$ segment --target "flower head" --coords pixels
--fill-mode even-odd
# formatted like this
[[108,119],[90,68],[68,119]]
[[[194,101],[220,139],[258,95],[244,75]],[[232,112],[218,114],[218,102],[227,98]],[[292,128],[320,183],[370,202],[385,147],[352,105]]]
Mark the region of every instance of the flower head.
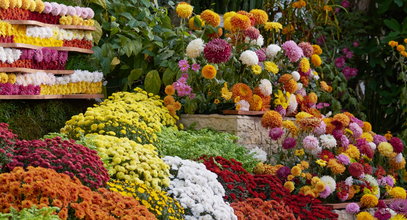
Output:
[[280,50],[281,52],[281,47],[277,46],[279,45],[274,44],[270,44],[266,49],[266,55],[271,58],[275,57]]
[[287,42],[283,43],[282,47],[285,52],[285,54],[290,60],[290,62],[297,62],[300,58],[304,56],[302,49],[293,41],[291,40],[289,41],[285,41]]
[[250,66],[258,64],[259,60],[257,55],[254,51],[248,50],[246,50],[240,55],[239,60],[242,61],[243,64]]
[[299,44],[298,45],[302,50],[304,54],[306,57],[310,57],[314,54],[314,50],[312,45],[310,43],[306,42],[302,42]]
[[281,127],[282,125],[282,117],[279,113],[275,111],[269,110],[262,116],[261,122],[262,126],[266,128],[270,128]]
[[192,40],[188,45],[186,49],[186,53],[189,58],[195,58],[199,56],[204,50],[204,42],[201,38],[197,38],[199,39]]
[[180,2],[176,7],[176,12],[179,17],[184,18],[188,18],[192,15],[193,9],[193,7],[189,4],[185,2]]
[[214,79],[216,76],[217,71],[215,67],[212,65],[209,64],[205,65],[202,69],[202,76],[206,79]]
[[208,10],[204,10],[200,15],[201,19],[207,24],[211,25],[211,26],[215,27],[219,26],[220,22],[220,16],[218,14],[211,10],[207,9]]
[[295,138],[287,137],[283,142],[282,146],[284,150],[285,149],[291,149],[295,147],[296,145],[296,140]]
[[360,209],[359,205],[356,203],[349,203],[346,207],[346,211],[350,214],[354,214],[359,213]]
[[255,19],[255,25],[259,25],[264,24],[268,21],[268,15],[264,10],[258,9],[254,9],[249,12],[253,15],[253,16]]
[[230,59],[231,55],[231,51],[232,49],[231,45],[224,40],[222,39],[215,39],[207,43],[204,49],[204,55],[207,60],[212,63],[221,63],[226,62]]
[[230,18],[230,24],[232,28],[232,31],[239,31],[249,29],[247,28],[251,27],[251,21],[249,17],[245,15],[240,14],[236,14]]

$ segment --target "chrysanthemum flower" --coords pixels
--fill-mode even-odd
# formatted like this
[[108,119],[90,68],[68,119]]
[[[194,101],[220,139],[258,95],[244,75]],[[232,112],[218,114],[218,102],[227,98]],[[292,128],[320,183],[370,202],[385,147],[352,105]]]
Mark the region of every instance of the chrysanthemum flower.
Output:
[[189,4],[185,2],[180,2],[176,7],[176,12],[178,16],[185,19],[185,18],[189,18],[192,14],[193,10],[193,7]]
[[314,50],[312,45],[310,43],[306,42],[302,42],[297,45],[302,49],[305,56],[308,57],[312,57],[310,56],[314,54]]
[[264,27],[265,29],[265,30],[269,31],[273,31],[273,30],[277,32],[280,32],[278,31],[282,30],[283,27],[282,27],[281,23],[277,22],[266,22]]
[[[189,28],[192,30],[200,30],[202,26],[203,27],[205,24],[205,22],[201,19],[200,15],[197,15],[189,19],[188,24],[189,24]],[[198,19],[201,24],[201,27],[199,27],[195,26],[195,19]]]
[[224,40],[222,39],[215,39],[207,43],[204,49],[204,55],[207,60],[212,63],[221,63],[226,62],[230,59],[231,55],[232,48],[230,44]]
[[371,194],[365,194],[365,196],[364,194],[360,200],[360,203],[362,207],[372,208],[376,206],[378,203],[378,199],[375,195]]
[[237,14],[230,18],[230,22],[233,31],[245,30],[251,27],[251,22],[249,17],[245,15],[239,14]]
[[311,57],[311,61],[314,66],[317,67],[321,66],[322,62],[322,61],[319,55],[315,54],[314,53]]
[[243,83],[236,83],[232,88],[232,98],[240,97],[240,99],[246,100],[250,100],[252,97],[252,91],[249,86]]
[[216,76],[217,71],[215,67],[213,65],[207,64],[209,65],[205,65],[202,69],[202,76],[206,79],[214,79]]
[[304,57],[305,58],[302,58],[299,64],[299,69],[302,73],[306,73],[310,71],[310,64],[308,59]]
[[303,56],[304,56],[302,49],[293,41],[291,40],[289,41],[285,41],[287,42],[283,43],[282,47],[285,52],[285,54],[290,60],[290,62],[296,62]]
[[264,24],[268,21],[268,15],[264,10],[258,9],[254,9],[250,11],[251,15],[252,13],[255,19],[255,25],[259,25]]
[[297,89],[297,84],[295,80],[293,78],[291,74],[283,74],[279,79],[279,83],[282,83],[284,87],[285,90],[290,93],[294,93]]
[[173,86],[172,85],[168,85],[165,87],[165,91],[166,95],[171,96],[175,94],[175,90]]
[[261,122],[262,126],[266,128],[270,128],[281,127],[282,125],[282,116],[277,112],[272,110],[268,110],[262,117]]
[[256,40],[260,35],[260,31],[256,28],[254,27],[250,27],[244,31],[244,35],[248,37],[252,40]]
[[208,9],[204,11],[200,14],[202,20],[206,22],[205,23],[210,25],[214,27],[215,27],[219,26],[220,22],[220,16],[218,14],[211,10]]
[[253,95],[252,98],[249,103],[250,105],[250,110],[253,111],[260,111],[262,109],[263,105],[263,101],[261,97],[257,95]]
[[257,65],[252,65],[251,68],[252,72],[256,75],[259,75],[262,71],[262,70],[261,66],[256,64]]
[[237,14],[238,14],[247,16],[250,20],[251,21],[250,25],[253,26],[254,26],[256,21],[254,15],[246,11],[242,10],[238,11]]
[[320,46],[318,45],[312,45],[314,53],[314,54],[319,55],[321,55],[323,51],[322,50]]

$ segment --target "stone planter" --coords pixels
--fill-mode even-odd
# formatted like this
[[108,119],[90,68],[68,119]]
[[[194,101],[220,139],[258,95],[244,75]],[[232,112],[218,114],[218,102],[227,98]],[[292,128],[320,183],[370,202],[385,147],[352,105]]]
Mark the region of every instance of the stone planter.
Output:
[[181,115],[180,122],[185,125],[186,128],[191,126],[196,129],[209,128],[219,131],[226,132],[233,134],[239,137],[238,143],[245,146],[250,149],[257,146],[269,152],[276,150],[278,146],[275,142],[273,146],[268,135],[268,130],[261,126],[261,115],[254,116],[238,115],[223,115],[217,114],[205,115],[195,114],[189,115]]

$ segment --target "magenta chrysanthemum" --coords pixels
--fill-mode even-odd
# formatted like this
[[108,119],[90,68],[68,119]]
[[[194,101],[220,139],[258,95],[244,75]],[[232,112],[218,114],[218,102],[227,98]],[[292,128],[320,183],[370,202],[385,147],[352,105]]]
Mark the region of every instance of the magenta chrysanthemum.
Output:
[[257,54],[257,55],[259,59],[259,62],[263,62],[266,61],[266,54],[265,49],[260,49],[254,52]]
[[303,53],[306,57],[310,57],[312,56],[314,52],[313,48],[311,44],[307,42],[302,42],[299,44],[297,45],[302,49]]
[[225,40],[221,39],[215,39],[207,43],[204,49],[204,56],[209,62],[214,63],[219,63],[226,62],[230,59],[231,55],[231,47]]
[[282,46],[283,50],[285,51],[285,55],[290,59],[290,62],[297,62],[300,58],[304,56],[302,49],[293,41],[291,39],[290,41],[286,41]]
[[245,36],[249,37],[251,40],[255,40],[260,36],[260,32],[257,28],[253,27],[251,27],[247,29],[244,32]]

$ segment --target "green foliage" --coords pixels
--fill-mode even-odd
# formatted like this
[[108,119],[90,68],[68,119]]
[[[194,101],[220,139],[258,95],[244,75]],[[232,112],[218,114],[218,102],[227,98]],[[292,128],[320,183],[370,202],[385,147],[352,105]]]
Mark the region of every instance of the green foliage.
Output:
[[195,13],[199,13],[205,10],[206,9],[212,9],[216,12],[222,14],[229,11],[237,11],[241,10],[250,11],[251,9],[255,9],[257,8],[261,9],[263,5],[264,0],[191,0],[191,3],[194,7]]
[[25,208],[20,211],[15,210],[17,209],[11,208],[11,213],[0,213],[0,220],[11,220],[9,219],[16,220],[59,220],[59,216],[52,214],[60,208],[54,207],[46,207],[39,209],[38,209],[34,207],[28,208],[30,209]]
[[176,29],[172,26],[170,18],[167,13],[167,8],[156,6],[153,1],[143,0],[130,0],[126,1],[118,0],[87,0],[88,5],[92,7],[95,11],[95,18],[101,26],[102,34],[98,46],[94,47],[95,52],[94,57],[98,68],[104,72],[109,83],[108,85],[109,93],[120,90],[128,90],[135,87],[135,85],[145,85],[141,87],[151,92],[158,93],[162,87],[163,75],[167,73],[165,81],[167,83],[174,80],[168,78],[168,69],[176,70],[176,64],[183,49],[182,45],[184,42],[180,36],[189,35],[187,32]]
[[236,144],[237,137],[230,134],[206,129],[198,130],[190,130],[180,131],[169,128],[163,128],[162,132],[158,134],[158,141],[156,145],[161,156],[177,156],[184,159],[189,159],[193,160],[205,155],[206,156],[221,156],[227,159],[231,159],[233,158],[241,162],[246,170],[252,170],[255,165],[259,162],[250,155],[248,150],[243,146]]
[[86,108],[93,105],[95,101],[75,100],[59,100],[51,101],[32,100],[28,101],[0,101],[0,122],[4,122],[9,124],[14,133],[18,135],[20,139],[38,139],[50,132],[54,132],[59,131],[61,127],[63,127],[66,121],[70,119],[71,116],[84,112]]

